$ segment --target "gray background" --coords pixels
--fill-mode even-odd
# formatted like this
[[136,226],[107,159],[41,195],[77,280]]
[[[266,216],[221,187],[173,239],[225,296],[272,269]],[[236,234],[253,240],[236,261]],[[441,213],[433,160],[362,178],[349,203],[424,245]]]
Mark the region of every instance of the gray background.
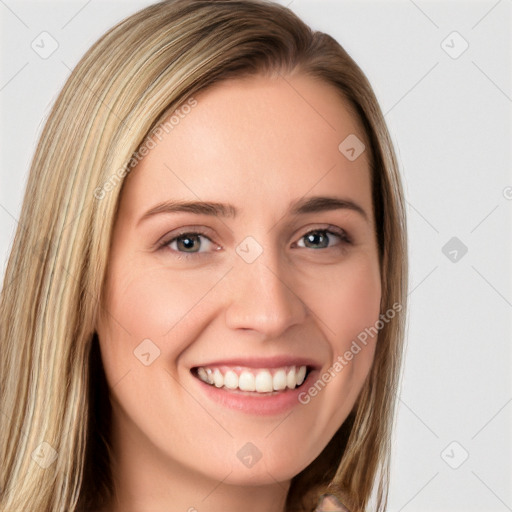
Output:
[[[511,53],[512,1],[348,1],[288,0],[284,2],[314,27],[334,36],[363,69],[375,89],[396,146],[407,196],[411,262],[407,348],[394,443],[390,511],[512,511],[512,450],[511,321],[512,293],[510,265],[512,194],[511,158],[512,64]],[[1,132],[0,164],[0,261],[3,271],[18,219],[30,160],[49,109],[70,71],[90,45],[114,23],[152,2],[137,1],[51,1],[28,2],[0,0],[1,54],[0,77]],[[30,45],[51,50],[52,39],[59,43],[55,53],[43,59]]]

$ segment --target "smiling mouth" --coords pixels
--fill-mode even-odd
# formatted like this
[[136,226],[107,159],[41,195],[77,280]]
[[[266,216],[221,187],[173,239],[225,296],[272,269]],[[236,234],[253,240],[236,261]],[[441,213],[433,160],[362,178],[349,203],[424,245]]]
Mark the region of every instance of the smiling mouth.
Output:
[[266,394],[288,390],[292,390],[301,386],[304,382],[310,370],[305,364],[300,366],[289,366],[277,368],[262,368],[258,369],[254,368],[234,367],[197,367],[192,369],[192,374],[201,381],[213,387],[234,391],[252,392],[256,394]]

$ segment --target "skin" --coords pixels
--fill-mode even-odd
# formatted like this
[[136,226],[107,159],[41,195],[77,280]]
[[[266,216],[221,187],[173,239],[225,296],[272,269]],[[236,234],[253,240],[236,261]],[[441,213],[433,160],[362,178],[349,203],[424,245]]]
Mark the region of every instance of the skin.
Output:
[[[318,456],[351,411],[373,362],[376,339],[372,339],[307,405],[298,404],[282,413],[262,416],[230,409],[209,399],[189,369],[203,362],[238,357],[268,357],[286,354],[311,358],[320,364],[319,376],[348,350],[359,333],[378,320],[381,290],[367,151],[351,163],[337,148],[350,133],[365,141],[364,131],[332,86],[301,74],[271,77],[259,76],[222,82],[196,96],[197,106],[143,158],[124,183],[112,241],[102,315],[97,324],[101,353],[112,400],[115,499],[108,512],[239,511],[283,512],[290,480]],[[161,213],[139,220],[150,208],[167,200],[213,201],[232,204],[239,211],[235,218],[185,212]],[[314,196],[333,196],[352,201],[363,209],[367,217],[347,207],[294,216],[289,209],[290,202]],[[264,252],[250,264],[236,253],[236,248],[247,236],[253,236]],[[204,232],[186,258],[178,259],[185,249],[175,238],[193,226]],[[134,350],[147,338],[161,351],[148,367],[134,356]],[[242,464],[236,453],[249,441],[261,452],[261,459],[250,468]],[[331,226],[344,230],[352,243],[326,233],[310,245],[306,233]],[[156,250],[157,241],[169,241],[168,245]]]

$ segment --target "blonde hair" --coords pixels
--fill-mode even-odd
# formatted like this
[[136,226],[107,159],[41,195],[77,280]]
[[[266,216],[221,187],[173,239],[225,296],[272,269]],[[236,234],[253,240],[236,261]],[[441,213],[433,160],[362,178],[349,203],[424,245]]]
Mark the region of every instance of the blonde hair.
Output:
[[[112,490],[109,470],[108,401],[100,399],[107,388],[94,329],[101,302],[112,231],[123,180],[133,162],[133,155],[152,131],[178,107],[209,85],[232,78],[260,74],[300,72],[321,79],[337,88],[364,128],[371,157],[372,190],[378,241],[382,286],[381,314],[400,303],[400,312],[380,329],[373,365],[353,411],[319,457],[291,481],[286,511],[312,511],[322,493],[328,492],[339,497],[353,512],[363,511],[375,491],[377,511],[386,509],[390,445],[404,334],[407,267],[405,209],[397,162],[381,110],[366,76],[338,43],[328,35],[311,30],[287,8],[262,0],[172,0],[154,4],[119,23],[98,40],[76,66],[54,105],[35,151],[19,222],[6,272],[0,302],[0,509],[4,512],[62,512],[94,510],[106,503]],[[46,468],[35,462],[41,456],[55,460]]]

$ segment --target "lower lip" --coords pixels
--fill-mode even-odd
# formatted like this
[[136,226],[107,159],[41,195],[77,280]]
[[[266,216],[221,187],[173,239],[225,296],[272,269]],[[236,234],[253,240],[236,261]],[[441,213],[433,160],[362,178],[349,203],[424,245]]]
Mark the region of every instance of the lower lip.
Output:
[[309,383],[314,381],[316,371],[310,371],[302,385],[294,389],[289,389],[282,391],[265,394],[253,392],[245,392],[238,390],[230,390],[224,387],[220,388],[207,384],[196,377],[194,377],[200,387],[210,399],[226,407],[249,414],[262,415],[276,415],[288,411],[301,404],[299,400],[299,394],[305,391],[309,388]]

